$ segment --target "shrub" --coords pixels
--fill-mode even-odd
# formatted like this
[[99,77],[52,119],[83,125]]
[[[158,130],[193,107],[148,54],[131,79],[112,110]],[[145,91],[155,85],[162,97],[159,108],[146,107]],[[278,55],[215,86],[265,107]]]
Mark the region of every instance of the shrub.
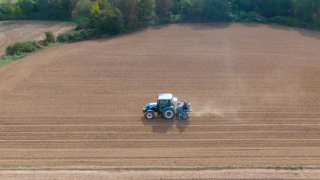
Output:
[[305,28],[306,27],[306,23],[300,21],[300,20],[293,18],[288,18],[286,24],[288,26],[297,27],[301,27]]
[[57,39],[59,42],[78,41],[92,39],[101,35],[100,31],[97,29],[88,29],[90,30],[86,30],[72,31],[66,32],[59,35],[58,35]]
[[241,12],[234,12],[232,17],[233,21],[238,22],[246,22],[263,23],[268,23],[268,19],[266,17],[262,16],[261,15],[257,13],[252,11],[247,13],[243,11],[239,11]]
[[29,53],[37,51],[43,48],[38,41],[28,41],[24,42],[18,42],[12,45],[10,45],[6,47],[6,55],[20,55],[25,53]]
[[275,16],[275,17],[269,19],[270,22],[278,24],[283,25],[294,27],[299,27],[304,28],[315,29],[317,28],[316,24],[307,23],[303,22],[296,18],[288,17]]
[[78,30],[85,29],[89,29],[91,28],[91,24],[90,19],[83,17],[80,18],[76,20],[77,25],[75,29]]
[[269,19],[269,21],[273,23],[283,24],[286,25],[288,18],[287,18],[280,16],[276,16]]
[[265,17],[261,16],[262,15],[255,13],[257,12],[248,12],[248,14],[247,12],[245,16],[247,17],[243,20],[245,20],[245,22],[249,22],[262,23],[267,23],[268,21],[269,20]]
[[182,21],[182,19],[180,14],[175,15],[171,14],[170,23],[178,23]]
[[47,32],[45,32],[46,37],[45,41],[49,43],[55,43],[55,37],[53,33],[49,31]]

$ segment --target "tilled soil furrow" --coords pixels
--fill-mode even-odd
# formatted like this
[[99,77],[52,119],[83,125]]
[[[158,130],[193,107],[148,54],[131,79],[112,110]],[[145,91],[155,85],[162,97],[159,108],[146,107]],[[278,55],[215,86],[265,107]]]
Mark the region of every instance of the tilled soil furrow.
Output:
[[[100,117],[102,118],[92,117],[83,118],[75,117],[66,117],[62,118],[60,117],[35,117],[15,118],[1,117],[0,125],[102,125],[137,125],[137,123],[142,121],[144,125],[161,125],[167,122],[162,119],[158,118],[154,120],[148,120],[143,118],[131,117],[123,118],[125,117]],[[192,115],[188,121],[182,121],[174,120],[174,124],[184,124],[184,123],[192,125],[239,125],[262,124],[284,124],[282,125],[291,124],[304,124],[302,125],[311,124],[320,124],[320,115],[316,118],[281,118],[283,119],[275,118],[234,118],[210,117],[192,117]]]
[[1,159],[2,161],[11,160],[22,160],[20,161],[27,160],[39,161],[46,160],[63,160],[61,161],[66,160],[66,161],[71,160],[112,160],[118,159],[133,160],[141,160],[145,159],[148,160],[157,159],[161,159],[162,161],[166,159],[169,160],[173,159],[178,158],[183,161],[185,159],[200,159],[227,158],[236,158],[240,159],[245,158],[262,158],[260,157],[269,158],[304,158],[309,159],[307,158],[312,158],[320,160],[320,156],[284,156],[280,155],[276,156],[253,156],[255,155],[247,156],[238,156],[226,155],[224,156],[200,156],[194,157],[186,156],[168,157],[160,156],[162,157],[155,156],[157,157],[134,157],[130,156],[124,157],[123,156],[117,157],[50,157],[52,158],[46,157],[38,157],[34,158],[26,157],[2,157]]
[[88,180],[86,179],[105,180],[107,176],[109,180],[114,180],[151,179],[155,179],[156,176],[159,179],[182,180],[213,180],[211,179],[220,180],[265,180],[269,179],[278,180],[306,180],[304,179],[315,180],[319,175],[319,170],[308,170],[294,169],[294,171],[278,169],[258,168],[248,169],[238,169],[230,167],[227,168],[217,169],[210,167],[204,170],[192,169],[184,167],[179,169],[171,167],[167,168],[162,167],[150,169],[145,167],[133,168],[129,168],[115,168],[112,170],[101,168],[74,168],[59,170],[61,169],[49,169],[49,168],[24,170],[18,169],[20,170],[4,169],[0,175],[4,179],[26,179],[30,180],[41,179],[67,179]]
[[0,132],[0,141],[11,140],[107,140],[142,139],[149,139],[160,140],[164,138],[173,140],[176,139],[180,140],[181,139],[200,139],[244,139],[280,139],[285,140],[296,139],[300,140],[305,139],[320,139],[320,131],[293,131],[275,132],[277,131],[269,132],[264,131],[248,132],[228,132],[224,131],[210,132],[207,131],[203,132],[198,131],[192,132],[187,131],[183,133],[177,132],[171,132],[165,135],[160,133],[138,132],[101,132],[92,131],[88,132],[35,132],[27,133],[17,132],[5,132],[7,133]]
[[[288,152],[289,148],[268,148],[270,149],[262,148],[220,148],[215,147],[211,148],[187,148],[179,149],[151,148],[132,148],[128,149],[122,148],[89,149],[20,149],[10,149],[12,150],[1,149],[2,155],[5,159],[24,158],[38,159],[45,158],[59,158],[57,159],[66,158],[91,158],[89,157],[96,158],[154,158],[158,157],[169,158],[195,158],[218,157],[228,157],[226,156],[235,157],[267,157],[315,157],[315,158],[319,156],[319,148],[302,147],[292,147],[290,148],[295,151],[289,151]],[[181,153],[182,149],[185,152]]]
[[126,126],[84,126],[79,126],[75,125],[71,126],[62,126],[64,125],[56,126],[14,126],[8,126],[4,125],[0,126],[0,132],[79,132],[77,131],[86,132],[84,131],[93,132],[154,132],[175,132],[187,129],[189,133],[190,132],[203,132],[228,131],[234,132],[239,131],[275,131],[279,132],[284,131],[320,131],[320,124],[306,125],[271,125],[267,124],[263,125],[260,124],[252,125],[199,125],[200,126],[183,124],[177,126],[177,128],[173,128],[173,124],[168,123],[157,126],[152,126],[150,125],[146,126],[142,125],[130,126],[132,125]]
[[15,148],[20,149],[61,149],[90,148],[148,148],[146,147],[153,148],[161,147],[172,148],[188,148],[197,147],[201,148],[216,147],[232,147],[236,148],[243,147],[249,148],[274,147],[316,147],[320,146],[320,140],[262,140],[232,140],[228,139],[214,140],[165,140],[134,140],[130,141],[126,140],[99,140],[67,141],[56,140],[50,141],[42,140],[44,141],[22,141],[24,140],[16,141],[12,141],[0,142],[0,147],[13,149]]
[[[142,158],[138,159],[120,158],[92,158],[58,159],[16,159],[0,161],[3,166],[9,166],[12,164],[18,164],[21,166],[25,166],[29,167],[35,164],[39,166],[72,166],[76,164],[81,164],[85,166],[123,166],[124,163],[127,166],[146,166],[144,165],[165,166],[210,166],[208,165],[217,166],[219,165],[224,166],[228,166],[231,162],[234,166],[245,165],[249,165],[253,166],[260,165],[264,166],[272,164],[283,165],[291,164],[292,165],[304,165],[315,164],[319,162],[320,158],[308,157],[300,157],[294,158],[301,163],[300,164],[293,162],[291,157],[271,157],[267,158],[263,157],[240,157],[236,158],[220,157],[216,157],[212,158],[173,158]],[[280,163],[279,158],[282,158]]]

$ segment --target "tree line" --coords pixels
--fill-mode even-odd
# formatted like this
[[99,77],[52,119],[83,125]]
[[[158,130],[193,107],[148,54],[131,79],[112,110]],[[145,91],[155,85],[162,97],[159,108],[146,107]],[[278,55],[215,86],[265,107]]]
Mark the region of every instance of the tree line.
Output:
[[19,0],[15,4],[10,1],[0,5],[0,19],[34,19],[57,20],[74,20],[78,25],[77,29],[99,29],[109,34],[115,34],[120,32],[142,27],[153,25],[169,23],[188,22],[239,21],[265,22],[269,19],[276,22],[296,23],[313,24],[320,25],[320,0]]

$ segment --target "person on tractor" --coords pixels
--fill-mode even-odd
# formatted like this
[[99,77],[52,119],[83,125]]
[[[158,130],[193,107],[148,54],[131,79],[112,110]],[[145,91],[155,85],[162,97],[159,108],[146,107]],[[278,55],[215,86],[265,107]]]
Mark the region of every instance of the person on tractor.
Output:
[[182,100],[180,106],[183,110],[188,110],[188,105],[189,105],[187,101]]
[[183,102],[183,107],[188,107],[188,102],[186,101]]

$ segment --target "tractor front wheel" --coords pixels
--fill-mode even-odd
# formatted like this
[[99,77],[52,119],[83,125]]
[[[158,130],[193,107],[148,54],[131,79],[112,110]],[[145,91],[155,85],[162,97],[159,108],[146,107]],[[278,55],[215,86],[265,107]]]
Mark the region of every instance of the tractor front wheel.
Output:
[[147,111],[145,114],[145,118],[148,119],[153,119],[154,117],[154,111]]
[[168,109],[164,111],[163,112],[162,114],[163,118],[168,119],[173,119],[175,115],[175,111],[172,109]]

